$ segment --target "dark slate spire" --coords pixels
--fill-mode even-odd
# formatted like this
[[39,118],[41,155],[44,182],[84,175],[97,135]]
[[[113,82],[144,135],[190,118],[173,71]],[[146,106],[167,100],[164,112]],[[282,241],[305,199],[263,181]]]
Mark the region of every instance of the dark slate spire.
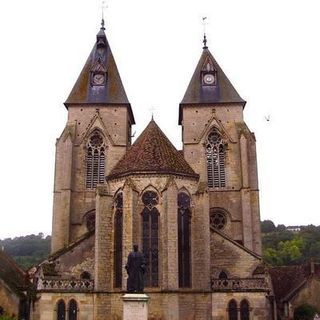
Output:
[[65,104],[67,108],[73,104],[90,105],[94,104],[111,105],[116,104],[127,105],[130,118],[134,124],[134,119],[131,107],[126,94],[111,50],[105,34],[104,19],[102,19],[101,27],[96,37],[96,42],[78,78]]
[[183,99],[180,104],[179,117],[179,124],[181,124],[182,118],[182,107],[185,105],[200,105],[234,103],[239,103],[245,105],[246,102],[242,99],[233,86],[208,49],[206,36],[204,35],[203,45],[204,45],[202,54],[190,82]]
[[107,179],[108,180],[122,177],[134,174],[170,174],[198,179],[198,176],[186,161],[181,153],[176,150],[176,149],[161,130],[153,119],[152,120],[123,157],[112,170]]

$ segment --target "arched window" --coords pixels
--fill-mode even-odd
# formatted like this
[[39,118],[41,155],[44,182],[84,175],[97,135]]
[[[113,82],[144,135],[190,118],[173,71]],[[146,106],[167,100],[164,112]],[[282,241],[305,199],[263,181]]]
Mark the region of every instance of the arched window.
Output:
[[90,280],[91,278],[91,274],[89,272],[85,271],[81,273],[80,278],[84,280]]
[[241,301],[240,306],[240,319],[243,320],[249,320],[249,305],[248,301],[244,299],[244,300]]
[[209,187],[226,187],[225,159],[225,145],[220,134],[215,127],[209,134],[206,143],[207,172],[208,184]]
[[4,310],[2,306],[0,306],[0,316],[4,315]]
[[229,302],[228,307],[228,312],[229,320],[238,320],[237,307],[237,302],[233,299]]
[[65,302],[63,300],[59,300],[57,304],[57,320],[65,320],[66,314],[66,309]]
[[69,320],[77,320],[78,309],[77,308],[77,302],[73,299],[72,298],[69,302],[68,319]]
[[219,279],[221,280],[225,280],[229,278],[228,277],[225,271],[221,271],[219,275]]
[[95,188],[98,183],[103,183],[105,176],[105,156],[106,150],[103,138],[99,130],[94,130],[90,136],[88,140],[87,146],[86,163],[86,188]]
[[190,197],[185,193],[182,192],[178,194],[178,257],[179,279],[179,287],[190,287],[191,283],[190,266],[190,230],[190,221],[191,217],[190,202]]
[[153,191],[146,191],[142,196],[142,201],[144,205],[144,208],[142,212],[142,238],[143,252],[145,256],[146,262],[145,285],[147,287],[158,287],[158,242],[159,217],[159,213],[156,207],[159,201],[157,193]]
[[116,288],[121,288],[122,286],[122,249],[123,235],[122,237],[123,229],[123,197],[122,193],[119,193],[116,198],[115,200],[115,204],[114,227],[114,273],[115,275],[114,284]]

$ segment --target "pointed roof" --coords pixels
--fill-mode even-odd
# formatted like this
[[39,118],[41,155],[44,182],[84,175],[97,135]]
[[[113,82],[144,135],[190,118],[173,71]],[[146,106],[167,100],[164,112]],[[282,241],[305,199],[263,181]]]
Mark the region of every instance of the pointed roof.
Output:
[[148,125],[124,156],[112,170],[107,179],[108,180],[134,174],[151,174],[170,174],[198,179],[198,176],[186,161],[181,153],[180,154],[161,130],[153,119],[152,119]]
[[[104,23],[102,23],[102,27],[98,33],[96,42],[79,76],[70,94],[65,103],[66,108],[73,104],[79,104],[83,105],[88,104],[103,104],[109,105],[116,104],[127,105],[130,117],[133,123],[135,123],[131,107],[129,102],[123,85],[110,47],[106,37]],[[105,76],[105,80],[98,84],[94,85],[93,78],[95,74],[100,74]]]
[[[201,56],[190,82],[183,98],[180,104],[179,117],[179,124],[181,124],[182,118],[182,108],[184,105],[201,104],[210,104],[239,103],[245,105],[246,102],[242,99],[229,80],[205,44]],[[204,84],[202,77],[207,73],[213,74],[215,78],[214,84],[209,85]]]

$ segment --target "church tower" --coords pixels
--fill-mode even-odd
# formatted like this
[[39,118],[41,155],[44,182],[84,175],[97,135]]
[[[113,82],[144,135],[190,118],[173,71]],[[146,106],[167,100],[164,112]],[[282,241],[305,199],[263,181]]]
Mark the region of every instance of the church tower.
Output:
[[211,226],[226,233],[233,240],[256,253],[261,255],[261,244],[258,185],[255,140],[255,136],[248,128],[243,119],[243,110],[246,103],[239,95],[208,49],[205,38],[202,54],[179,108],[179,123],[182,127],[182,136],[184,157],[191,166],[200,176],[200,185],[207,189],[209,198],[210,222]]
[[135,123],[131,107],[126,95],[113,55],[105,34],[104,21],[102,21],[101,29],[97,35],[95,44],[65,104],[68,111],[68,120],[64,130],[56,144],[56,155],[52,239],[52,253],[60,249],[77,239],[86,232],[94,229],[95,219],[95,197],[97,184],[104,182],[105,177],[125,153],[131,142],[131,126]]

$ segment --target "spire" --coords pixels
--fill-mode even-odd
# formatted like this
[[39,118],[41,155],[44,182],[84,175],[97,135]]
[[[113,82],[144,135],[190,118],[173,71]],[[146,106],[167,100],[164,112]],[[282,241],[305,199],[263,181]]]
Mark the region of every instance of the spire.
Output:
[[105,22],[103,17],[101,23],[101,27],[96,37],[96,42],[73,88],[65,104],[66,107],[73,104],[90,105],[96,104],[103,105],[109,105],[118,104],[127,105],[129,113],[132,123],[134,123],[134,119],[131,107],[129,102],[115,61],[105,33]]

